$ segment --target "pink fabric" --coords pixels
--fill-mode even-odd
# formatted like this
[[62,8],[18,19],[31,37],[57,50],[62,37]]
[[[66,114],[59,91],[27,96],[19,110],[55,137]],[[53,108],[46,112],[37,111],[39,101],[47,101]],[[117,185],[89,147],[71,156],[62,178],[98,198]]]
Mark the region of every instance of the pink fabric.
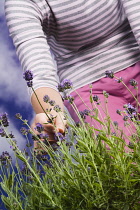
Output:
[[[120,128],[124,131],[126,135],[130,136],[133,133],[129,131],[135,129],[133,125],[132,124],[131,129],[126,126],[124,126],[124,122],[123,117],[117,114],[116,111],[117,109],[124,110],[123,106],[129,103],[136,107],[136,102],[126,88],[122,83],[118,83],[113,77],[113,79],[107,78],[103,78],[98,81],[93,83],[92,86],[92,95],[97,95],[100,99],[101,104],[97,106],[100,111],[101,115],[99,118],[105,118],[105,114],[103,110],[105,107],[105,99],[103,95],[103,91],[104,89],[109,95],[107,106],[108,108],[108,112],[111,118],[112,122],[117,121]],[[122,77],[124,82],[127,86],[133,93],[137,98],[137,94],[136,91],[133,86],[130,85],[130,79],[135,79],[138,83],[139,81],[138,88],[139,92],[138,95],[139,102],[140,100],[140,62],[137,63],[119,72],[115,73],[115,76],[119,78]],[[89,90],[89,85],[85,85],[87,86],[82,87],[71,93],[71,94],[74,98],[74,102],[76,105],[79,111],[82,111],[87,108],[82,101],[78,95],[79,94],[90,109],[92,109],[91,104],[89,98],[90,95]],[[68,102],[64,103],[75,122],[78,122],[79,120],[78,116],[77,116],[72,107]],[[97,128],[102,129],[102,126],[94,120],[91,121],[91,118],[88,116],[85,121],[89,123]],[[140,107],[138,111],[140,112]],[[112,132],[114,131],[112,127]],[[125,141],[128,143],[128,140]]]

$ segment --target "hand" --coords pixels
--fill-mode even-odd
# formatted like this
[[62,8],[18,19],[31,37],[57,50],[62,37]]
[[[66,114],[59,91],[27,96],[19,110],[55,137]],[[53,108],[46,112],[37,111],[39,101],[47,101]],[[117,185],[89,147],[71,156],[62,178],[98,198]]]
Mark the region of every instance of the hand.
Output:
[[[43,124],[42,125],[44,129],[45,130],[41,133],[48,134],[49,136],[49,140],[48,140],[51,145],[52,143],[56,142],[55,137],[54,139],[54,134],[57,132],[64,133],[65,131],[65,127],[66,129],[67,122],[64,116],[64,113],[62,112],[58,112],[58,113],[54,111],[52,111],[50,115],[50,113],[47,115],[51,118],[53,114],[54,119],[53,124],[51,123],[47,123],[49,122],[49,118],[47,117],[45,113],[41,113],[37,114],[36,115],[33,122],[31,127],[33,131],[37,136],[39,133],[35,128],[37,123]],[[34,148],[40,149],[38,147],[38,141],[35,141],[34,144]]]

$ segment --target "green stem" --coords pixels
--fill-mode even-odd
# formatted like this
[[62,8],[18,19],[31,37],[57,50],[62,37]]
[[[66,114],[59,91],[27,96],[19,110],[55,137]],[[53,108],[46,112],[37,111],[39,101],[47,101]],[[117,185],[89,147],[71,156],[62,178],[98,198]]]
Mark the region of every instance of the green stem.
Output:
[[36,93],[32,87],[32,89],[38,102],[43,111],[46,115],[51,122],[52,120],[42,105]]

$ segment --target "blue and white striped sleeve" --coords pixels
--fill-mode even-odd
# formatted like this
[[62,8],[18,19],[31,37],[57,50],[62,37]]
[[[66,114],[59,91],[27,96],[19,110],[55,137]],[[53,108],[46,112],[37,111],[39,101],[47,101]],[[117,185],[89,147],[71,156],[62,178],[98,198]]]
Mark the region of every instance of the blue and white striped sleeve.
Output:
[[33,83],[33,87],[35,90],[41,87],[49,87],[57,90],[56,67],[54,64],[50,51],[50,49],[46,39],[46,36],[43,31],[42,27],[43,19],[47,18],[47,14],[48,8],[45,0],[29,0],[5,0],[5,12],[7,23],[9,30],[11,38],[12,37],[16,50],[18,56],[21,64],[24,71],[27,70],[31,70],[34,76]]

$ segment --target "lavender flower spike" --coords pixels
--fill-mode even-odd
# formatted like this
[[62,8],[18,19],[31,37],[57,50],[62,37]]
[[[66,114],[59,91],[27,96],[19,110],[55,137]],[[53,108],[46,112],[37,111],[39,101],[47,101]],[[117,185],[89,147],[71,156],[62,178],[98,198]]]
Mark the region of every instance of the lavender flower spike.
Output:
[[62,84],[58,84],[57,88],[59,92],[63,92],[64,90],[64,88]]
[[20,133],[21,131],[22,135],[26,135],[24,136],[28,135],[29,131],[24,127],[23,126],[20,130]]
[[41,125],[43,124],[37,123],[36,124],[35,130],[37,130],[40,134],[43,130],[44,132],[44,127]]
[[111,78],[111,79],[114,78],[114,74],[111,70],[107,70],[106,72],[105,70],[106,77]]
[[59,92],[64,92],[64,90],[70,89],[74,86],[73,85],[71,81],[67,79],[65,79],[62,81],[63,82],[59,84],[57,88],[58,88]]
[[64,81],[63,79],[62,85],[65,90],[67,89],[71,89],[73,86],[72,82],[70,80],[66,79]]
[[6,134],[3,128],[0,128],[0,135],[1,137],[5,137],[6,135]]
[[43,98],[43,100],[46,104],[47,103],[50,101],[50,97],[47,95],[46,94]]
[[31,81],[33,78],[33,74],[30,70],[26,70],[23,74],[23,78],[27,81]]
[[128,82],[130,82],[130,85],[135,87],[139,84],[138,83],[135,79],[132,79]]
[[55,105],[53,109],[54,110],[57,112],[61,112],[61,107],[59,105]]
[[8,127],[9,125],[9,121],[7,116],[9,115],[6,113],[2,114],[0,114],[0,126],[1,124],[5,127]]
[[28,87],[32,87],[33,85],[33,81],[27,81],[27,85]]
[[99,97],[96,95],[93,96],[93,101],[98,102],[99,101]]

